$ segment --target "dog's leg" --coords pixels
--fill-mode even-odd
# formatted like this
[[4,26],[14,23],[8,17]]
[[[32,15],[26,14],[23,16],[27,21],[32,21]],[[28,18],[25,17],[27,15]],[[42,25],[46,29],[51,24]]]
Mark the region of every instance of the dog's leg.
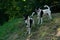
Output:
[[37,17],[38,23],[39,25],[40,21],[40,17]]
[[41,16],[41,25],[43,22],[43,20]]
[[29,28],[28,26],[28,33],[30,36],[31,32],[31,24],[29,20],[28,24]]
[[34,18],[33,21],[33,26],[35,22],[34,23]]
[[52,19],[51,13],[48,14],[50,19]]
[[29,35],[31,31],[31,29],[27,24],[27,31]]
[[28,34],[31,34],[31,29],[32,28],[28,27]]
[[29,35],[31,30],[30,26],[30,22],[28,21],[26,28],[27,26],[27,31]]

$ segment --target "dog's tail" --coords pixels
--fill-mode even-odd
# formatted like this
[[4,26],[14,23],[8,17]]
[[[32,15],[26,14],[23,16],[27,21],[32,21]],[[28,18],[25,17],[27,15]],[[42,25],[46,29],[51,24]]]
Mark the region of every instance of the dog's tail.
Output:
[[49,10],[51,8],[47,5],[44,5],[45,8],[46,6]]
[[47,8],[50,9],[49,5]]

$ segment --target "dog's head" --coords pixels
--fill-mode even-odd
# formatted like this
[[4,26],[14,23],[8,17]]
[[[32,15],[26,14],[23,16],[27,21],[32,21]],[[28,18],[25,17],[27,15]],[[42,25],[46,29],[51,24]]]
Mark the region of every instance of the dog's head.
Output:
[[28,19],[28,15],[26,14],[23,15],[24,19],[24,20]]

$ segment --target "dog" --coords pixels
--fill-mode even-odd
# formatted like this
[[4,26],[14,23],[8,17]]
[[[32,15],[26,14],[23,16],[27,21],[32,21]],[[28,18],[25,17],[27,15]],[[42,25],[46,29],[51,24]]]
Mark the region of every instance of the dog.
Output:
[[27,29],[28,34],[31,34],[31,27],[33,23],[34,25],[34,21],[33,18],[27,15],[24,15],[24,18]]
[[[37,14],[38,25],[41,21],[41,25],[43,22],[43,17],[42,19],[43,15],[48,14],[49,18],[52,19],[50,7],[48,5],[44,5],[44,7],[47,7],[47,9],[43,9],[45,10],[39,8],[39,7],[35,9],[35,11]],[[33,14],[35,14],[34,12]]]

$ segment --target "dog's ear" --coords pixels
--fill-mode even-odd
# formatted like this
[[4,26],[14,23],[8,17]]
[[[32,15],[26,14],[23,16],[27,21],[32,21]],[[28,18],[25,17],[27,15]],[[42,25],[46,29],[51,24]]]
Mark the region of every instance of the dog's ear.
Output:
[[26,14],[23,14],[24,17]]
[[25,15],[24,13],[23,18],[25,21],[28,17],[28,15],[26,14]]
[[24,13],[23,16],[24,21],[26,16]]
[[23,14],[23,17],[26,17],[26,14]]

